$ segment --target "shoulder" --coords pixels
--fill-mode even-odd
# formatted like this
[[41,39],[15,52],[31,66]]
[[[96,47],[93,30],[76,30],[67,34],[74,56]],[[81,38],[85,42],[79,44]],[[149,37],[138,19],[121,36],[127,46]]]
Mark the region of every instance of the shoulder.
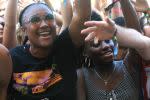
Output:
[[75,47],[70,36],[69,32],[68,27],[61,32],[61,33],[56,39],[54,43],[54,47],[57,48],[65,49],[65,48],[69,49],[68,48],[70,49]]
[[19,54],[23,54],[23,53],[25,49],[23,49],[27,47],[25,46],[21,45],[23,46],[18,46],[12,49],[10,49],[10,52],[11,56]]
[[0,84],[5,86],[9,84],[8,83],[11,77],[12,71],[12,62],[9,52],[7,48],[0,44]]
[[9,58],[9,53],[8,49],[4,46],[0,44],[0,61],[2,62],[3,59]]

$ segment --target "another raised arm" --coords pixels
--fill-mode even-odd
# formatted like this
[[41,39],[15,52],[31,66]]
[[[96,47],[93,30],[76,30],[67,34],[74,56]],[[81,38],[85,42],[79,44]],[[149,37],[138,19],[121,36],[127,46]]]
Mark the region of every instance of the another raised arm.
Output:
[[91,0],[75,0],[74,2],[73,13],[73,17],[71,23],[69,27],[69,32],[73,42],[76,46],[81,46],[84,42],[84,36],[80,34],[82,29],[85,28],[84,23],[86,21],[90,20],[91,14]]
[[66,28],[70,25],[72,19],[73,13],[71,4],[71,0],[62,0],[61,5],[61,9],[62,19],[63,21],[62,26],[60,32],[60,33]]
[[134,8],[131,3],[130,0],[122,0],[120,1],[122,9],[126,24],[126,27],[133,28],[139,31],[140,33],[141,31],[141,29],[139,19]]
[[5,24],[3,34],[3,39],[2,44],[8,48],[9,49],[15,47],[16,47],[16,33],[15,35],[16,31],[16,24],[17,10],[17,0],[8,0],[8,3],[5,14]]

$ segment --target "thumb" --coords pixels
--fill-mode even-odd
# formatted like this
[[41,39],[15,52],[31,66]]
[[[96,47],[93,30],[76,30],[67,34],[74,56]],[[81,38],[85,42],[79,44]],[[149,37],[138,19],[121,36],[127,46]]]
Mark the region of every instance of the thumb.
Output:
[[109,18],[107,17],[105,20],[109,25],[114,26],[115,26],[115,22]]

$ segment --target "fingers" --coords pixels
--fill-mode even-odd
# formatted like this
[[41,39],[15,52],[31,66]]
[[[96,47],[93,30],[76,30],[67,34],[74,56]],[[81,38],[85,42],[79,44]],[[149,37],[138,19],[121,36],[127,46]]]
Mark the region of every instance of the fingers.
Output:
[[85,41],[89,41],[94,39],[95,35],[94,33],[97,29],[97,27],[89,27],[87,28],[82,30],[81,33],[82,34],[83,34],[87,35],[85,39]]
[[90,33],[87,37],[86,35],[85,41],[90,41],[94,39],[95,37],[95,35],[93,31],[92,33]]
[[99,26],[102,21],[88,21],[84,23],[84,25],[89,27],[92,26]]
[[95,27],[89,27],[85,29],[84,28],[81,32],[81,34],[87,34],[88,36],[88,34],[97,30],[97,27],[93,26]]
[[115,26],[115,22],[109,18],[107,18],[105,19],[108,24],[112,26]]

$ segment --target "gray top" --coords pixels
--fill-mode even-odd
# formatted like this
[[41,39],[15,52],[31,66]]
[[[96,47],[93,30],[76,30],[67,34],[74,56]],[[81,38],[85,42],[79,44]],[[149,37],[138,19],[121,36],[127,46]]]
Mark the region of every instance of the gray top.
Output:
[[128,72],[126,67],[125,66],[122,62],[115,62],[115,66],[118,67],[123,67],[124,73],[124,78],[117,87],[110,91],[100,90],[95,87],[95,82],[94,82],[87,77],[89,76],[85,73],[88,73],[88,70],[95,71],[91,68],[84,68],[83,72],[84,74],[85,82],[85,86],[87,91],[86,96],[87,96],[87,100],[138,100],[139,95],[137,87],[135,83],[136,81],[134,80],[138,78],[133,79],[133,78],[129,72]]

